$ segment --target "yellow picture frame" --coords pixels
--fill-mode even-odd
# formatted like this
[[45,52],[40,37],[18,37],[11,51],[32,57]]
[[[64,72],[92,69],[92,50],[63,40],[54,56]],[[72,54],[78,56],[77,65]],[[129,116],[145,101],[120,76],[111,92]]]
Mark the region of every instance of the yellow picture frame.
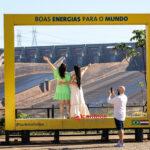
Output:
[[[74,129],[97,129],[116,128],[114,123],[113,118],[93,119],[83,119],[79,120],[69,119],[57,119],[45,118],[41,119],[36,118],[26,119],[16,119],[15,116],[15,61],[14,38],[14,26],[39,25],[146,25],[146,68],[147,76],[146,74],[147,82],[147,116],[143,117],[130,117],[126,119],[125,124],[125,128],[150,128],[150,67],[149,69],[150,63],[150,14],[4,14],[4,45],[5,61],[4,65],[5,85],[5,130],[11,131],[14,130],[54,130],[59,129],[57,130]],[[148,123],[144,125],[133,123],[134,122],[139,122],[142,121],[147,121]]]

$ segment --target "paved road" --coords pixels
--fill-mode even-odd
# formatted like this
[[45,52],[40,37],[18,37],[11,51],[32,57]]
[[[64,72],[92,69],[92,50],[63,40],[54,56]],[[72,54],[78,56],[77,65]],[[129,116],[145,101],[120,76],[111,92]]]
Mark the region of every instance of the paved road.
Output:
[[[15,145],[1,146],[0,149],[3,150],[83,150],[81,149],[88,150],[119,150],[117,149],[126,150],[150,150],[150,141],[149,141],[145,139],[144,142],[140,142],[140,143],[134,141],[133,138],[135,137],[127,136],[125,135],[126,142],[125,143],[125,147],[123,148],[115,148],[114,146],[116,143],[116,139],[118,139],[118,137],[117,136],[113,137],[111,137],[111,139],[109,143],[101,143],[100,138],[100,136],[96,136],[88,137],[90,136],[82,137],[78,136],[78,137],[73,136],[65,137],[61,137],[60,140],[61,143],[59,144],[53,144],[50,142],[54,139],[49,137],[47,138],[36,138],[34,141],[39,140],[43,142],[37,143],[36,143],[29,145]],[[31,138],[32,142],[34,140]],[[46,141],[48,142],[45,142]]]

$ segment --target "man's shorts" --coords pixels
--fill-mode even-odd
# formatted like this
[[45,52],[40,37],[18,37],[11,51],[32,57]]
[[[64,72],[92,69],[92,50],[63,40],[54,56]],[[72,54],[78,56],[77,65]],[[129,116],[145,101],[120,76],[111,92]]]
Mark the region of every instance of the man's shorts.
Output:
[[124,122],[116,119],[117,118],[114,118],[117,130],[118,129],[119,130],[124,129]]

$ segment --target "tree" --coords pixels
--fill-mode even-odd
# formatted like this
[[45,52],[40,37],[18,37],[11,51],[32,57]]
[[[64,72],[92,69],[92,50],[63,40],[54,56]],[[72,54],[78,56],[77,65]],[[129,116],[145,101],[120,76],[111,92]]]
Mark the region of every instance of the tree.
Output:
[[133,35],[130,40],[131,41],[135,41],[136,43],[135,42],[136,48],[146,48],[146,31],[144,30],[135,30],[131,33],[133,33]]
[[[123,55],[125,59],[129,64],[132,57],[132,59],[135,58],[137,56],[141,56],[142,58],[144,70],[143,72],[145,76],[145,82],[147,86],[146,77],[146,56],[145,52],[146,46],[146,31],[144,30],[135,30],[131,33],[133,33],[133,35],[130,39],[130,41],[134,41],[135,43],[135,48],[131,47],[130,47],[125,43],[121,43],[116,45],[115,48],[116,50],[121,51],[121,52]],[[138,67],[136,61],[132,61],[134,62],[134,66],[135,68]]]
[[133,48],[129,46],[125,43],[119,43],[121,44],[117,44],[115,47],[116,50],[121,51],[121,53],[124,57],[125,60],[129,63],[130,63],[130,59],[132,58],[140,55],[140,53]]
[[131,41],[135,41],[135,48],[138,49],[138,48],[141,49],[141,54],[143,62],[144,70],[145,78],[146,80],[146,56],[145,52],[146,46],[146,31],[144,30],[135,30],[131,33],[133,33],[133,35],[130,40]]

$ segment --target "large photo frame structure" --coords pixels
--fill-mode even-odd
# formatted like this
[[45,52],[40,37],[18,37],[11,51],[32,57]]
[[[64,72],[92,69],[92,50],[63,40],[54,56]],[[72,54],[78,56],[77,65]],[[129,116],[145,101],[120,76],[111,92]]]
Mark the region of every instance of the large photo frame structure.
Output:
[[[108,118],[96,119],[90,118],[78,120],[72,119],[59,119],[43,118],[17,119],[15,116],[15,60],[14,37],[14,26],[38,25],[146,25],[146,64],[147,96],[147,115],[143,117],[127,117],[125,123],[125,128],[150,128],[150,67],[149,69],[150,61],[150,14],[4,14],[4,45],[5,61],[4,65],[5,69],[4,68],[5,82],[5,130],[11,131],[14,130],[54,130],[59,129],[57,130],[78,129],[97,129],[116,128],[112,117]],[[135,123],[141,121],[145,121],[148,123],[146,124]]]

